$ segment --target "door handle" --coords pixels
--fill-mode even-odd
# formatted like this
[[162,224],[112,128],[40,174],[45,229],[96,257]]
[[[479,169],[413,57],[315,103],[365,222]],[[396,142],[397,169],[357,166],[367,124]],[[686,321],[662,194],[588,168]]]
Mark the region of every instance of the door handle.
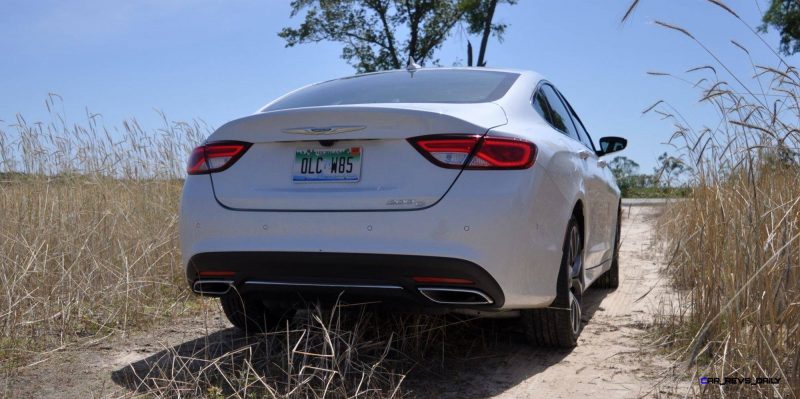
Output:
[[586,150],[582,150],[577,153],[579,157],[583,160],[585,160],[590,157],[591,154],[592,153]]
[[604,160],[601,159],[597,161],[597,165],[601,168],[605,168],[607,166],[607,162]]

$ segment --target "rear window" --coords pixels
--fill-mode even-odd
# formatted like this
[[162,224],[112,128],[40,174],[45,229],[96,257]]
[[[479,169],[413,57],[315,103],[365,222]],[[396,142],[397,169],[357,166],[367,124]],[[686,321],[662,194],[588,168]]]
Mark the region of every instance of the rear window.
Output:
[[264,111],[270,111],[293,108],[336,105],[386,103],[477,103],[494,101],[504,96],[520,74],[492,71],[458,70],[419,70],[412,74],[405,71],[396,71],[356,76],[324,82],[302,89],[279,100],[267,107]]

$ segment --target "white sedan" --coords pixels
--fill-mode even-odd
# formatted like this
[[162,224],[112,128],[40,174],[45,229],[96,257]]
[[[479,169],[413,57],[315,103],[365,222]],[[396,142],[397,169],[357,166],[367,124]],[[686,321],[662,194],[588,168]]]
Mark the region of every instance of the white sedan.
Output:
[[596,148],[580,119],[561,93],[535,72],[484,68],[438,68],[389,71],[353,76],[310,85],[276,99],[255,114],[224,124],[191,154],[181,204],[181,244],[187,279],[195,293],[220,297],[224,311],[235,326],[250,332],[262,331],[287,317],[307,300],[379,301],[391,308],[466,313],[500,317],[519,316],[531,343],[550,346],[574,347],[581,329],[581,295],[592,284],[610,288],[618,286],[618,246],[620,231],[620,192],[603,156],[624,149],[628,141],[618,137],[603,137]]

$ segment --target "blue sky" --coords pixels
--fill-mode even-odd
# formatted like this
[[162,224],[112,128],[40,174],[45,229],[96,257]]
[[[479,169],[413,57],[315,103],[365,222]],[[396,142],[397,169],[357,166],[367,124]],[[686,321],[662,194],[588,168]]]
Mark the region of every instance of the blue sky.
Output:
[[[83,121],[86,109],[103,115],[105,125],[119,125],[123,119],[134,117],[146,128],[159,127],[158,108],[174,120],[202,119],[214,126],[251,113],[270,100],[290,90],[309,83],[352,74],[355,70],[339,58],[341,46],[331,42],[286,48],[277,33],[283,26],[300,24],[300,16],[291,20],[288,2],[268,0],[146,0],[130,1],[98,0],[4,0],[0,5],[0,118],[8,123],[20,112],[29,122],[47,118],[44,101],[50,91],[63,97],[68,118],[75,122]],[[661,144],[670,138],[672,125],[654,115],[641,115],[641,111],[661,98],[676,107],[695,126],[717,124],[713,111],[697,103],[699,92],[675,79],[647,76],[647,70],[681,74],[691,67],[714,63],[706,53],[682,34],[656,26],[652,21],[661,20],[687,28],[741,76],[748,78],[754,74],[743,52],[730,43],[731,38],[749,48],[757,64],[776,65],[776,57],[739,21],[705,0],[644,0],[628,24],[619,23],[630,1],[520,0],[518,6],[499,6],[495,20],[510,24],[504,42],[490,41],[487,57],[489,66],[533,69],[545,75],[561,89],[581,116],[595,140],[604,135],[619,135],[631,140],[625,155],[640,163],[644,172],[651,170],[659,153],[672,150]],[[436,56],[447,67],[466,58],[466,37],[456,29]],[[760,24],[760,9],[766,8],[767,0],[726,1],[752,27]],[[778,44],[778,35],[773,30],[762,37],[775,48]],[[696,81],[703,74],[684,75]]]

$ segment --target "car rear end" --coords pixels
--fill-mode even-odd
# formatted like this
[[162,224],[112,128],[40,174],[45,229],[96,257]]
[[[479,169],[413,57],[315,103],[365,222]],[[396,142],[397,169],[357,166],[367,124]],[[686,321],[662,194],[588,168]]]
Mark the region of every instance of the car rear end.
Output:
[[[257,296],[280,306],[292,306],[303,299],[336,298],[342,293],[357,300],[378,300],[400,305],[427,308],[505,309],[548,305],[555,291],[546,282],[555,279],[555,268],[531,267],[532,254],[542,265],[558,263],[551,240],[545,232],[548,218],[537,216],[532,203],[546,200],[538,186],[547,183],[547,176],[534,167],[537,148],[529,139],[491,134],[491,130],[508,122],[503,109],[492,101],[503,95],[519,76],[509,72],[487,72],[484,77],[423,70],[415,73],[395,72],[372,79],[329,82],[315,92],[305,89],[278,100],[259,113],[221,126],[191,157],[181,205],[181,241],[187,278],[194,291],[207,295],[226,295],[232,292]],[[478,88],[463,88],[465,79]]]

